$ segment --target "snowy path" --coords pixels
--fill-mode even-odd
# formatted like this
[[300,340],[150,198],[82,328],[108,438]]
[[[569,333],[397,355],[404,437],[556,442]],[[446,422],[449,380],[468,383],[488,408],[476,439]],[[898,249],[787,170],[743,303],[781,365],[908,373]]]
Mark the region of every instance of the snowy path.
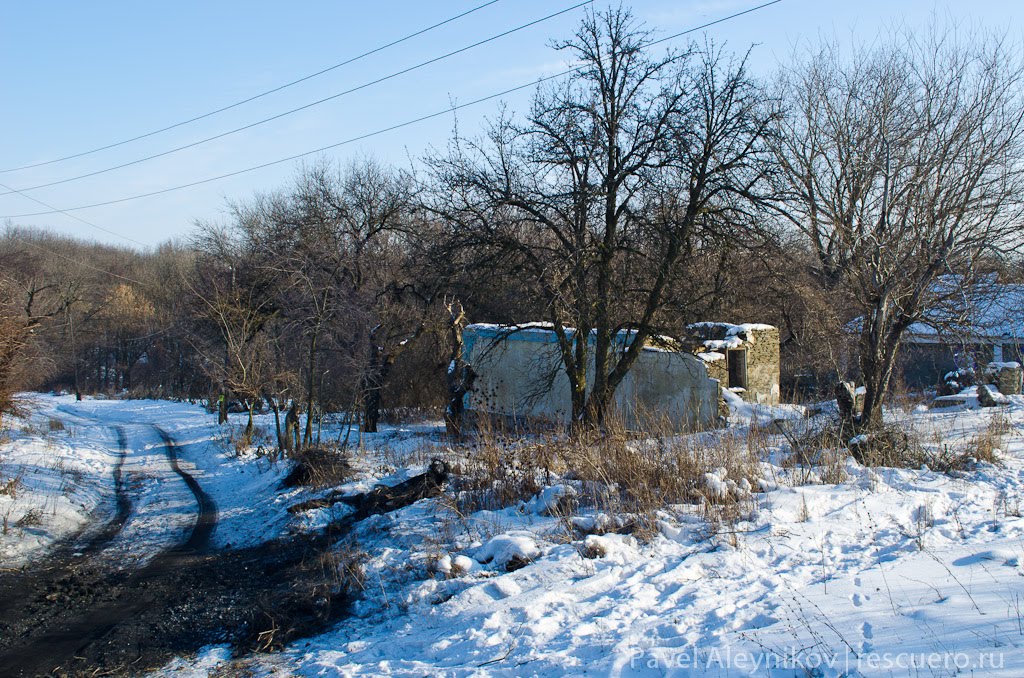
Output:
[[[59,541],[56,549],[27,567],[0,575],[0,606],[4,611],[0,637],[0,665],[10,675],[32,675],[72,664],[86,647],[150,608],[154,601],[149,589],[159,589],[179,565],[180,559],[206,550],[217,523],[217,505],[178,460],[178,445],[166,431],[152,424],[120,424],[111,427],[74,407],[58,407],[65,428],[74,425],[83,430],[110,428],[116,433],[117,451],[110,473],[114,494],[114,515],[108,520],[75,532]],[[183,507],[182,487],[193,499],[185,512],[170,511],[175,520],[153,520],[154,507]],[[147,497],[146,483],[133,482],[126,488],[125,477],[143,474],[154,478],[159,497]],[[132,510],[132,494],[149,500],[141,504],[142,521]],[[187,520],[186,531],[165,529],[167,525],[177,526]],[[140,530],[149,532],[147,540],[132,539]],[[129,429],[135,446],[129,451]],[[154,436],[161,441],[157,446],[150,443]],[[125,552],[134,558],[124,559]]]
[[169,547],[192,551],[200,550],[208,546],[218,520],[218,508],[215,500],[207,493],[196,479],[194,465],[180,460],[180,445],[163,428],[145,420],[140,421],[131,413],[121,413],[120,417],[85,403],[62,404],[56,409],[60,416],[86,430],[112,426],[118,433],[120,443],[126,446],[129,438],[133,444],[111,472],[117,486],[123,486],[123,491],[117,493],[119,514],[123,508],[120,502],[129,502],[128,513],[121,522],[120,530],[108,540],[111,555],[121,561],[140,564]]
[[192,551],[199,551],[208,547],[212,534],[218,523],[218,510],[216,502],[203,489],[193,476],[181,467],[178,457],[178,445],[167,432],[158,426],[153,426],[164,442],[164,448],[172,470],[180,476],[194,496],[197,504],[197,512],[194,526],[188,539],[180,545],[179,550]]

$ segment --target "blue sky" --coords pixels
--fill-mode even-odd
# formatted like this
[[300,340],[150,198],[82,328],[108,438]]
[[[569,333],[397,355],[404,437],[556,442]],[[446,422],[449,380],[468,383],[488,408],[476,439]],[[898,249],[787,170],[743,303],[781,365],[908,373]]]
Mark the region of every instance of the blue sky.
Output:
[[[0,8],[0,131],[0,170],[51,160],[143,134],[216,109],[337,63],[482,4],[486,0],[268,3],[264,1],[64,2],[4,2]],[[130,167],[27,193],[56,208],[67,208],[126,197],[223,174],[321,147],[532,81],[563,69],[562,56],[549,47],[550,40],[569,36],[582,14],[581,8],[409,74],[228,137]],[[0,173],[2,184],[18,189],[97,171],[227,131],[357,86],[571,6],[574,0],[501,0],[462,19],[363,60],[230,111],[123,146],[42,167]],[[708,29],[708,36],[740,53],[755,44],[752,60],[755,73],[767,76],[799,46],[824,35],[846,41],[869,42],[891,24],[923,25],[933,13],[957,22],[1006,31],[1020,45],[1021,29],[1015,2],[822,1],[784,0],[777,4]],[[194,221],[221,219],[226,201],[285,186],[298,169],[295,161],[204,185],[140,200],[73,212],[99,229],[60,213],[0,220],[116,244],[144,247],[191,234]],[[446,116],[332,150],[326,156],[344,161],[364,154],[404,166],[431,147],[443,147],[451,132],[454,117]],[[651,28],[665,36],[758,5],[758,0],[637,0],[629,6]],[[461,133],[473,135],[497,108],[496,101],[458,111]],[[0,216],[18,215],[47,209],[20,194],[0,195]],[[529,89],[506,98],[511,110],[523,110]]]

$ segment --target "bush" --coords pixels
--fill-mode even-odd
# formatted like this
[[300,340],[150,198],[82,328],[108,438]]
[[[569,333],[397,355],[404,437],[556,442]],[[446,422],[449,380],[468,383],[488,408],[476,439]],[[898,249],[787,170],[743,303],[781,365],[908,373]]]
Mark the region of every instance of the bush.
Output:
[[282,482],[283,487],[308,486],[319,488],[336,486],[343,483],[353,476],[353,471],[348,456],[336,449],[321,447],[312,447],[295,452],[292,456],[296,463],[293,469]]

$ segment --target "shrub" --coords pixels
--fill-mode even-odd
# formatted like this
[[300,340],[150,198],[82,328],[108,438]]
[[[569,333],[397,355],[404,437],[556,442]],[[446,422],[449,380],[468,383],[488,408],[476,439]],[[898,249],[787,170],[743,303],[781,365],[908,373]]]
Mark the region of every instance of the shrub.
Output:
[[325,447],[310,447],[293,453],[292,457],[295,461],[295,466],[282,483],[283,487],[308,486],[319,488],[336,486],[343,483],[353,476],[353,471],[349,457],[339,450]]

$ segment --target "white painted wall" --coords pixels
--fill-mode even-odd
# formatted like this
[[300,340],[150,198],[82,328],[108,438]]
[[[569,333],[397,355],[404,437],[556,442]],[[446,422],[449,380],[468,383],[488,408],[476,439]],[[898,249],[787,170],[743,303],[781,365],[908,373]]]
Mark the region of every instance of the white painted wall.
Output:
[[[499,339],[500,331],[491,326],[471,326],[465,329],[467,358],[479,375],[474,390],[467,397],[467,410],[527,420],[532,419],[568,424],[571,418],[571,393],[568,379],[562,367],[553,333],[543,329],[527,329]],[[627,427],[642,430],[652,426],[682,431],[714,426],[718,415],[719,382],[708,377],[704,363],[691,354],[645,349],[616,392],[616,411]]]

